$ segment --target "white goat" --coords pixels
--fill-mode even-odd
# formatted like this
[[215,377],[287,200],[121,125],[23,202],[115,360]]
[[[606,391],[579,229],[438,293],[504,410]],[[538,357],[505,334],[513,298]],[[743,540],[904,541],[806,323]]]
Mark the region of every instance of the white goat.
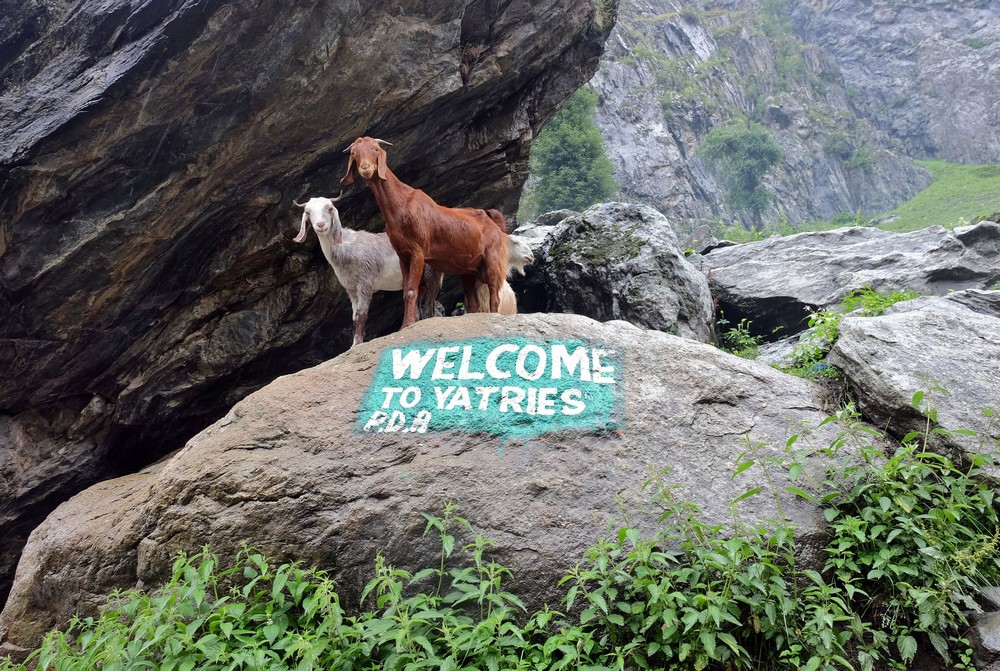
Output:
[[[310,223],[318,238],[325,257],[333,269],[338,280],[347,292],[352,304],[353,332],[353,347],[363,342],[368,311],[374,291],[402,291],[402,275],[398,256],[391,245],[386,233],[372,233],[343,227],[335,203],[340,200],[342,194],[336,198],[315,197],[303,204],[293,201],[296,206],[304,209],[299,232],[294,241],[303,243],[307,234],[307,228]],[[425,267],[420,294],[421,318],[433,316],[437,295],[442,285],[443,275],[429,266]],[[522,274],[524,265],[533,261],[530,249],[521,242],[515,255],[515,243],[511,241],[511,266],[517,267]],[[516,296],[505,281],[501,288],[501,314],[516,314]]]
[[[508,279],[515,269],[521,276],[525,275],[525,266],[533,263],[534,259],[532,250],[525,239],[517,235],[509,234]],[[517,313],[517,307],[516,296],[505,280],[501,288],[501,302],[499,310],[500,314],[510,315]],[[489,287],[481,283],[478,289],[480,307],[479,312],[489,313]]]

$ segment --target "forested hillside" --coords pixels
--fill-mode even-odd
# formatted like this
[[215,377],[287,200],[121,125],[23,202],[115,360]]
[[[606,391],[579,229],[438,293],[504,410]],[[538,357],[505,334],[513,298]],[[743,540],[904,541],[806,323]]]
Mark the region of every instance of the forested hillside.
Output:
[[[624,199],[653,205],[683,229],[700,223],[741,221],[747,227],[788,224],[884,212],[909,199],[931,182],[931,174],[912,160],[938,156],[949,160],[991,162],[1000,154],[1000,105],[996,101],[996,58],[1000,20],[983,2],[876,3],[776,0],[717,2],[676,2],[668,0],[625,0],[598,73],[591,82],[601,96],[596,114]],[[729,133],[730,150],[744,149],[742,163],[712,161],[703,149],[713,133]],[[755,147],[745,145],[756,137],[770,139],[780,148],[780,160],[759,163]],[[974,111],[975,121],[963,122]]]

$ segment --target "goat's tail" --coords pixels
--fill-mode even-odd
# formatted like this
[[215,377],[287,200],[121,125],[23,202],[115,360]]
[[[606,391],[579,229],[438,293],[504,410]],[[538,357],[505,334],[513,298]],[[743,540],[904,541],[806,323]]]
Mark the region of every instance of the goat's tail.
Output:
[[487,209],[484,210],[487,215],[504,233],[508,233],[506,222],[501,212],[495,209]]

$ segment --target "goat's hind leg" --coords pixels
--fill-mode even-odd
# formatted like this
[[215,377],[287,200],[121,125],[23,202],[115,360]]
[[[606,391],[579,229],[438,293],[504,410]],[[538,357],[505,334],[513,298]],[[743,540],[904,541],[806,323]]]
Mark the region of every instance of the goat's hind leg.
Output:
[[475,275],[462,275],[461,280],[465,295],[465,308],[466,314],[472,314],[479,311],[480,304],[478,294],[478,289],[479,281]]
[[436,316],[437,312],[437,297],[442,286],[444,274],[428,265],[425,264],[423,272],[418,300],[418,318],[422,320]]

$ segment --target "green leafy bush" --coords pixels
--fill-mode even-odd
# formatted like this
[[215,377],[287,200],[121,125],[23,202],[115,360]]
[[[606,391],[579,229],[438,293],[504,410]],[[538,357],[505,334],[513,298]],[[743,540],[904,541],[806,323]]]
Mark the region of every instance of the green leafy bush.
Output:
[[593,118],[598,98],[597,93],[588,85],[577,90],[562,109],[542,130],[533,144],[530,165],[531,179],[522,198],[520,219],[527,219],[545,212],[561,209],[582,211],[591,205],[609,199],[618,192],[618,186],[613,176],[613,167],[607,155],[603,138]]
[[[885,454],[883,436],[861,422],[850,405],[822,423],[835,422],[841,429],[833,444],[817,449],[809,444],[810,431],[788,439],[785,458],[765,454],[749,437],[734,467],[733,478],[750,478],[750,486],[732,501],[733,517],[730,524],[708,523],[697,506],[678,497],[667,470],[654,474],[645,485],[659,511],[659,524],[647,534],[628,523],[592,547],[562,580],[564,613],[547,608],[528,614],[518,598],[504,587],[511,572],[488,557],[490,543],[448,503],[441,517],[425,514],[425,535],[434,534],[442,546],[438,564],[412,573],[389,566],[379,554],[374,576],[363,589],[361,613],[346,613],[327,573],[295,564],[279,564],[246,548],[227,569],[207,550],[177,557],[169,582],[153,592],[118,591],[97,618],[74,618],[66,632],[52,632],[24,666],[0,660],[2,671],[33,667],[62,671],[155,669],[165,671],[222,670],[363,670],[386,669],[572,670],[647,669],[734,671],[872,671],[875,667],[907,669],[919,650],[938,653],[953,669],[972,668],[966,611],[978,609],[977,589],[1000,579],[1000,531],[995,494],[983,472],[994,463],[986,456],[973,456],[965,466],[925,449],[930,436],[940,431],[921,391],[912,400],[927,416],[926,428]],[[784,517],[774,470],[785,467],[792,482],[785,490],[819,505],[831,526],[822,566],[800,567],[793,524]],[[769,494],[776,500],[780,518],[760,525],[743,522],[736,511],[743,500]],[[821,478],[808,480],[803,464],[808,455],[822,457],[829,466]]]
[[762,229],[761,214],[770,201],[770,193],[763,185],[763,179],[768,170],[780,163],[784,159],[780,146],[762,125],[754,123],[737,123],[715,126],[708,132],[702,142],[699,152],[706,162],[718,169],[723,177],[729,202],[734,208],[750,211],[753,219],[753,229]]

